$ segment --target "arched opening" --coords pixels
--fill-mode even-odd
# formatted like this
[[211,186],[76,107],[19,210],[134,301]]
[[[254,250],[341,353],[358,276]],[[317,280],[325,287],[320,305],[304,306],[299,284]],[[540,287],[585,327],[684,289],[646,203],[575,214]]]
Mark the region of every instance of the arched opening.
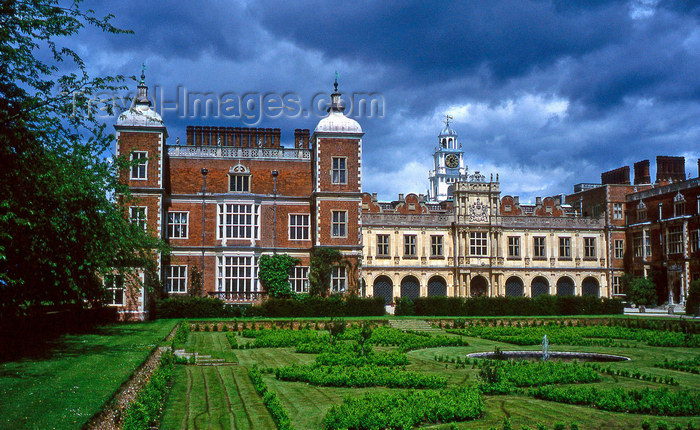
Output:
[[505,286],[505,292],[506,296],[519,297],[523,296],[524,291],[524,287],[523,283],[521,279],[515,276],[511,276],[511,277],[507,279]]
[[487,295],[488,289],[488,282],[484,277],[479,275],[471,279],[470,286],[470,293],[472,297],[481,296]]
[[541,276],[537,276],[532,280],[531,285],[531,297],[536,297],[542,295],[549,294],[549,284],[546,278]]
[[453,198],[453,195],[454,185],[449,185],[447,189],[447,198],[449,199]]
[[429,279],[427,291],[428,296],[446,296],[447,290],[446,281],[440,276],[434,276]]
[[401,297],[404,298],[414,299],[420,297],[420,284],[417,278],[409,275],[402,279],[400,288],[401,292]]
[[582,295],[592,295],[599,298],[599,284],[597,280],[593,277],[588,277],[583,280],[582,285]]
[[446,140],[444,137],[442,140],[442,146],[445,147],[446,147]]
[[393,284],[390,278],[386,276],[380,276],[375,279],[373,289],[373,297],[384,297],[386,305],[390,305],[393,300]]
[[556,296],[574,296],[574,283],[572,279],[565,276],[560,278],[557,282],[556,289]]

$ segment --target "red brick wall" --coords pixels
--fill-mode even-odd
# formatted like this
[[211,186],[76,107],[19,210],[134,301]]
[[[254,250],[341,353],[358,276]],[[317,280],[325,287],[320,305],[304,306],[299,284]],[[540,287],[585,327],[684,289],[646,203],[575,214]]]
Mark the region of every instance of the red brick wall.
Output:
[[[273,194],[273,178],[270,171],[275,170],[280,171],[277,180],[277,195],[298,196],[309,196],[312,191],[312,163],[308,161],[268,160],[241,160],[241,164],[248,168],[251,174],[250,183],[250,191],[255,194]],[[227,159],[191,159],[173,158],[169,160],[170,169],[167,173],[170,186],[166,191],[171,194],[193,194],[200,193],[202,189],[202,179],[201,168],[206,167],[209,171],[206,179],[207,193],[229,193],[229,169],[239,164],[239,160]]]
[[[319,138],[317,143],[320,149],[318,158],[319,172],[320,191],[349,192],[360,192],[359,162],[358,157],[358,139],[326,138]],[[346,157],[347,180],[347,184],[335,184],[331,182],[332,160],[333,157]]]
[[119,150],[118,155],[123,155],[129,160],[131,151],[147,151],[148,162],[147,167],[147,180],[130,180],[130,169],[126,169],[121,172],[120,178],[120,182],[126,183],[131,187],[146,187],[159,188],[159,171],[162,161],[160,157],[161,149],[161,133],[120,131],[118,147]]

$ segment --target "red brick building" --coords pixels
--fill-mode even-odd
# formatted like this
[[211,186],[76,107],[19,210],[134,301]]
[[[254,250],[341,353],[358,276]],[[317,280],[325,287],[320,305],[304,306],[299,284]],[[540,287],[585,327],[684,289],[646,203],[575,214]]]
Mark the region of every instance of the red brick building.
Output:
[[[158,261],[167,294],[187,293],[192,287],[191,278],[194,270],[202,271],[204,294],[223,298],[229,302],[255,302],[263,293],[257,274],[258,259],[264,254],[285,253],[301,259],[301,264],[295,267],[290,280],[294,289],[299,292],[307,290],[310,253],[317,247],[330,247],[341,250],[347,263],[334,269],[332,283],[334,292],[356,289],[361,248],[360,238],[362,130],[357,122],[343,115],[344,107],[337,89],[332,94],[328,115],[319,122],[312,134],[309,130],[295,130],[293,146],[285,147],[280,143],[283,137],[279,129],[257,128],[188,126],[186,145],[168,143],[166,125],[151,107],[143,75],[134,107],[120,116],[115,126],[117,137],[117,155],[126,155],[133,163],[129,171],[123,173],[121,180],[128,184],[134,198],[127,203],[128,216],[153,234],[164,239],[172,249],[170,256]],[[145,293],[127,290],[116,292],[115,304],[122,304],[125,317],[143,317],[147,308]]]

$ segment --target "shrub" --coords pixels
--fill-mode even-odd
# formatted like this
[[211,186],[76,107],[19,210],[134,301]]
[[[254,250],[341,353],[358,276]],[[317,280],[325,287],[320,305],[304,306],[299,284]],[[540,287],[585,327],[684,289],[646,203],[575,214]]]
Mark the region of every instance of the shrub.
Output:
[[690,284],[686,301],[686,315],[692,316],[697,314],[700,309],[700,280],[695,280]]
[[177,345],[181,345],[186,343],[188,336],[190,332],[190,327],[189,322],[186,320],[180,322],[173,338],[173,344]]
[[261,396],[266,407],[272,416],[279,430],[293,430],[294,428],[288,415],[275,393],[269,391],[263,379],[260,371],[255,364],[249,371],[249,376],[257,393]]
[[372,298],[362,298],[355,296],[346,296],[334,295],[329,297],[311,296],[302,296],[296,299],[278,298],[270,298],[261,304],[251,307],[246,314],[250,316],[273,317],[320,317],[363,316],[383,316],[385,312],[384,300],[380,297]]
[[360,397],[347,397],[341,405],[332,407],[326,415],[323,421],[323,429],[341,429],[411,428],[423,423],[441,423],[472,420],[479,417],[483,414],[484,404],[479,392],[470,388],[459,387],[447,390],[437,391],[432,390],[397,393],[368,393]]
[[562,297],[546,295],[542,295],[535,298],[519,297],[478,297],[470,298],[448,297],[419,297],[409,303],[399,300],[395,312],[398,315],[453,316],[486,316],[539,315],[587,315],[622,314],[625,309],[620,299],[599,298],[592,296],[578,296]]
[[156,303],[156,314],[158,318],[219,318],[240,317],[243,311],[241,307],[226,306],[220,298],[180,296],[175,297],[171,297],[161,300]]
[[161,357],[158,368],[153,373],[148,382],[138,394],[136,398],[128,407],[125,413],[122,428],[125,430],[139,430],[151,428],[156,422],[167,395],[169,388],[169,382],[172,376],[174,360],[171,352],[165,352]]

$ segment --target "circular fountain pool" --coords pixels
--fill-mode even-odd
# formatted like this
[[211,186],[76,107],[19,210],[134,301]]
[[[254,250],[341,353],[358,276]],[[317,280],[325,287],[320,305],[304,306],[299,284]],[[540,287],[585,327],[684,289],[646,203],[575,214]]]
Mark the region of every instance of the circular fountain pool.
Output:
[[[553,352],[549,351],[549,360],[575,361],[596,362],[606,362],[627,361],[631,360],[628,357],[606,354],[579,352]],[[498,352],[489,352],[473,353],[466,356],[472,358],[499,359],[530,360],[542,360],[543,353],[540,351],[502,351]]]

